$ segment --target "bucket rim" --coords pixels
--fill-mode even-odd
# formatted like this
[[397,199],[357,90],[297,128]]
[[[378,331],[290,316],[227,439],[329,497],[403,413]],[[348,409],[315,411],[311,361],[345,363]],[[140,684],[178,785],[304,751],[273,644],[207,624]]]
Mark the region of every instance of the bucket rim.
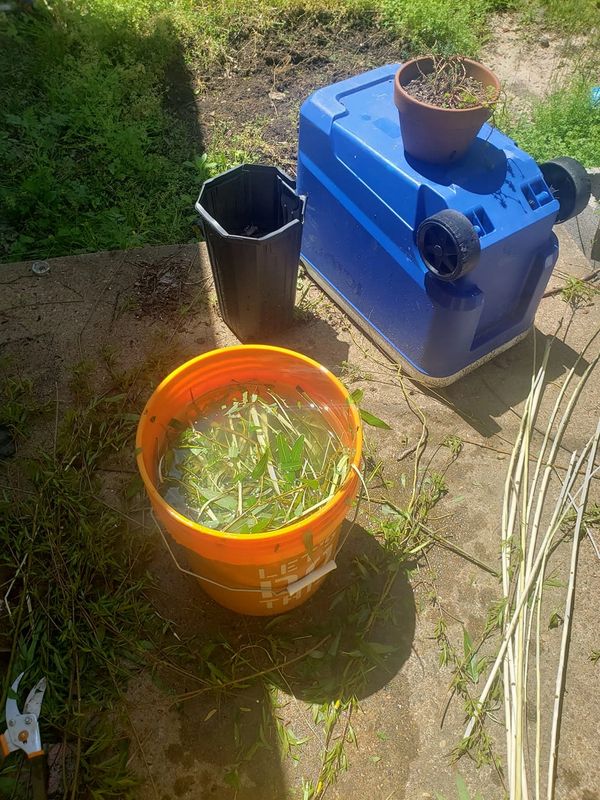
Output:
[[[213,349],[186,361],[166,376],[154,390],[148,399],[140,416],[136,432],[135,449],[136,462],[146,491],[153,506],[157,506],[176,521],[188,528],[192,532],[200,534],[216,541],[257,542],[267,543],[309,529],[311,525],[323,517],[345,497],[349,494],[349,488],[358,478],[357,474],[362,456],[363,432],[359,410],[350,393],[341,381],[326,367],[310,357],[291,349],[270,345],[247,344],[227,346]],[[274,353],[295,359],[323,373],[342,394],[351,412],[356,429],[356,439],[351,466],[344,481],[330,500],[320,508],[293,524],[270,531],[252,534],[221,531],[204,526],[186,517],[166,502],[157,489],[145,466],[142,448],[142,434],[151,401],[183,371],[225,352],[248,352],[248,350]]]

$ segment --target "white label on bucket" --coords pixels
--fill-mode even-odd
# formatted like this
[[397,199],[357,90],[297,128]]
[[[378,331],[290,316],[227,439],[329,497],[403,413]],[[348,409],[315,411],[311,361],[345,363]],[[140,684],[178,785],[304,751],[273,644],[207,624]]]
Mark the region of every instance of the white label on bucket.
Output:
[[[335,568],[336,563],[332,561],[335,543],[338,537],[337,529],[315,549],[319,552],[313,551],[312,556],[307,552],[288,561],[267,567],[258,568],[261,593],[260,603],[269,609],[274,607],[274,600],[286,607],[292,596],[296,597],[303,592],[308,593],[311,585],[322,576],[314,577],[322,567],[326,566],[330,563],[335,564],[325,571],[323,575]],[[298,584],[291,593],[289,587]]]

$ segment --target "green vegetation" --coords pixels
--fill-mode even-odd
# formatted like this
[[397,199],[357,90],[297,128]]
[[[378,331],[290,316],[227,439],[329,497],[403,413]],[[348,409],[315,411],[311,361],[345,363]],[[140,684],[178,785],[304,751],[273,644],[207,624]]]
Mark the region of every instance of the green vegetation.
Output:
[[[98,399],[73,406],[55,432],[54,442],[25,464],[20,480],[12,473],[12,483],[0,490],[0,575],[4,600],[0,614],[0,635],[9,642],[7,668],[3,675],[0,715],[3,711],[9,686],[14,676],[25,669],[29,686],[45,674],[49,687],[43,706],[42,736],[45,743],[65,743],[64,761],[70,765],[62,774],[61,797],[126,798],[134,782],[127,769],[127,740],[116,738],[106,715],[134,672],[148,664],[149,652],[159,645],[164,625],[145,598],[150,580],[143,570],[144,546],[122,515],[99,498],[99,466],[130,445],[136,418],[128,409],[134,395],[114,390]],[[28,797],[24,762],[16,753],[0,768],[0,795],[16,799]],[[0,399],[0,407],[12,409],[9,417],[19,424],[31,415],[28,398],[14,391],[17,379],[8,379]]]
[[565,284],[560,293],[563,300],[574,308],[589,304],[598,292],[596,287],[579,279],[570,276],[565,279]]
[[600,21],[596,0],[509,0],[464,0],[458,3],[453,0],[422,0],[416,3],[409,0],[373,0],[374,9],[384,25],[398,35],[407,55],[434,53],[445,55],[459,54],[477,56],[482,44],[490,36],[490,22],[492,13],[510,11],[515,13],[529,25],[540,25],[555,30],[562,35],[598,32]]
[[497,121],[498,126],[514,139],[521,148],[530,153],[539,161],[562,155],[568,155],[579,160],[587,167],[600,166],[600,108],[592,106],[590,99],[591,82],[580,78],[571,85],[558,89],[545,99],[534,104],[532,110],[517,115],[504,112]]
[[[25,434],[32,418],[42,412],[44,408],[33,395],[33,386],[31,380],[15,375],[6,374],[0,385],[0,425],[6,426],[14,437],[18,437]],[[0,370],[9,370],[10,364],[7,359],[0,359]]]
[[0,98],[5,123],[0,138],[1,183],[0,198],[4,212],[0,233],[0,257],[9,260],[164,242],[189,238],[192,195],[205,175],[193,159],[193,145],[183,125],[162,107],[160,90],[165,64],[176,55],[176,39],[168,25],[143,32],[132,30],[125,15],[100,13],[102,4],[90,3],[89,15],[77,13],[75,4],[54,3],[51,11],[39,10],[33,15],[3,16],[1,24],[0,68],[4,77]]
[[[205,76],[231,62],[242,48],[251,45],[257,53],[268,47],[286,53],[305,35],[344,29],[386,29],[407,56],[423,52],[476,54],[487,35],[491,12],[512,9],[531,20],[572,32],[598,30],[596,0],[559,2],[555,0],[466,0],[458,5],[452,0],[347,0],[333,5],[329,0],[271,0],[231,2],[188,0],[52,0],[37,3],[32,13],[0,14],[0,104],[3,128],[0,138],[0,201],[4,211],[0,226],[0,262],[153,244],[191,241],[195,236],[193,203],[204,179],[230,166],[269,152],[258,131],[240,147],[240,131],[227,132],[212,138],[217,150],[206,155],[194,110],[195,76]],[[587,102],[587,83],[561,90],[534,109],[532,121],[525,116],[506,121],[513,135],[538,158],[566,152],[590,165],[600,164],[599,114]]]
[[250,534],[274,530],[291,524],[316,511],[333,498],[351,470],[351,452],[308,395],[298,387],[283,394],[266,385],[248,385],[220,391],[201,398],[201,406],[194,403],[189,411],[195,418],[191,423],[173,419],[170,423],[173,432],[159,461],[160,491],[170,505],[199,524],[222,531]]
[[523,17],[538,21],[542,20],[564,35],[581,33],[590,34],[594,32],[599,33],[600,15],[596,0],[535,0],[531,3],[524,0],[512,0],[512,7],[516,7]]
[[0,135],[0,201],[4,212],[0,227],[0,260],[13,260],[192,240],[195,215],[193,206],[203,179],[252,156],[234,145],[204,157],[201,137],[189,106],[194,97],[190,69],[209,69],[251,37],[282,29],[294,30],[296,19],[313,13],[315,21],[361,16],[361,4],[350,0],[338,11],[326,11],[327,3],[282,3],[220,2],[196,3],[189,0],[84,0],[53,0],[47,4],[38,3],[33,14],[0,14],[0,69],[4,79],[0,91],[3,131]]
[[428,2],[414,2],[410,0],[381,0],[381,7],[384,23],[396,33],[405,44],[408,51],[417,54],[432,52],[448,55],[456,53],[473,56],[477,54],[484,34],[488,8],[485,1],[477,0],[467,0],[457,3],[452,0],[428,0]]

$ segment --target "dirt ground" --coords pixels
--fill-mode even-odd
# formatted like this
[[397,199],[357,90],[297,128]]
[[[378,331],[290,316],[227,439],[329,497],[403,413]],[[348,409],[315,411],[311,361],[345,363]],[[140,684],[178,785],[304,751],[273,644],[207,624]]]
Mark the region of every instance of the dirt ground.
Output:
[[[191,74],[198,122],[207,151],[221,148],[222,144],[243,146],[247,142],[263,161],[274,163],[295,175],[297,148],[297,124],[300,105],[316,89],[387,63],[393,63],[401,59],[401,44],[382,31],[345,29],[340,31],[314,28],[300,24],[295,33],[295,46],[284,38],[275,38],[265,47],[261,47],[251,38],[239,51],[235,59],[221,72],[208,76]],[[302,50],[295,49],[299,40],[302,44]]]
[[[248,146],[262,160],[276,163],[294,175],[296,166],[296,133],[300,104],[316,89],[383,64],[403,61],[403,45],[384,30],[330,30],[326,27],[315,29],[299,21],[292,40],[283,32],[266,43],[250,37],[222,70],[210,75],[198,74],[192,69],[187,76],[192,89],[187,111],[195,111],[198,130],[207,151]],[[582,36],[565,39],[544,27],[542,18],[530,26],[524,26],[515,15],[505,13],[491,17],[490,38],[483,46],[480,59],[496,72],[512,108],[527,110],[532,100],[540,98],[572,73],[573,65],[589,57],[589,44]]]
[[545,31],[541,20],[527,30],[516,17],[504,14],[493,17],[490,24],[493,34],[482,50],[480,59],[492,68],[498,76],[509,99],[516,102],[523,109],[533,99],[539,99],[572,75],[573,65],[584,57],[588,44],[582,36],[565,39],[552,30]]
[[[96,360],[103,345],[112,344],[123,363],[134,364],[155,348],[168,346],[166,369],[210,348],[235,343],[235,338],[220,320],[203,247],[185,246],[55,259],[47,276],[33,276],[30,262],[3,267],[0,309],[1,353],[14,357],[44,395],[66,402],[72,367],[83,358]],[[488,800],[503,796],[496,774],[489,766],[477,771],[467,759],[451,767],[447,755],[460,738],[464,719],[460,703],[451,701],[442,729],[440,723],[448,698],[449,669],[440,668],[433,630],[441,606],[450,621],[449,635],[460,644],[463,624],[475,636],[481,631],[489,604],[499,595],[496,579],[451,552],[435,547],[410,584],[399,578],[393,598],[396,613],[380,633],[381,640],[395,643],[397,653],[383,672],[373,674],[354,718],[358,747],[349,749],[349,768],[328,795],[333,798],[370,796],[379,799],[455,797],[454,777],[457,770]],[[498,563],[500,506],[504,474],[531,377],[532,336],[448,389],[432,393],[406,381],[409,399],[426,414],[430,455],[449,433],[462,438],[463,450],[446,475],[448,494],[434,512],[431,524],[458,545],[494,567]],[[220,708],[209,695],[178,706],[147,674],[129,688],[129,714],[136,733],[131,763],[144,782],[138,797],[230,800],[236,796],[225,778],[234,759],[232,701]],[[307,353],[365,392],[364,406],[392,424],[392,431],[368,430],[369,455],[383,461],[385,478],[393,482],[391,496],[402,502],[402,475],[411,475],[412,455],[398,460],[417,441],[421,426],[404,399],[394,371],[379,352],[314,286],[306,298],[312,309],[276,342]],[[559,768],[558,796],[567,800],[599,800],[600,774],[597,753],[600,714],[599,671],[588,656],[599,645],[596,588],[600,575],[600,563],[587,539],[583,544]],[[264,753],[242,769],[239,800],[299,798],[301,778],[317,775],[322,732],[312,724],[311,703],[322,702],[317,683],[289,686],[280,712],[298,737],[309,737],[299,749],[299,762]],[[220,630],[243,641],[266,623],[233,615],[211,602],[192,578],[177,571],[167,553],[158,548],[152,570],[158,579],[157,604],[182,632],[209,636]],[[372,520],[366,513],[346,544],[337,571],[288,624],[311,627],[326,615],[333,595],[351,579],[351,558],[379,546],[366,532]],[[592,332],[600,326],[600,303],[576,311],[565,341],[554,344],[549,367],[550,381],[558,382]],[[596,373],[584,394],[563,451],[582,446],[600,413],[600,376]],[[568,308],[558,296],[543,299],[536,323],[538,344],[555,331]],[[588,266],[567,236],[562,238],[560,272],[582,275]],[[250,724],[258,726],[263,701],[241,690],[236,701],[249,712]],[[560,631],[550,631],[544,646],[552,650]],[[502,751],[502,730],[498,724],[493,729]]]

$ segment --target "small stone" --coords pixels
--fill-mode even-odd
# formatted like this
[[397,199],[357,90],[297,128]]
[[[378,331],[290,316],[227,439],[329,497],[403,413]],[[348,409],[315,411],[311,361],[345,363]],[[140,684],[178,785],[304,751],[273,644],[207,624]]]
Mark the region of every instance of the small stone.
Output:
[[44,275],[50,272],[50,266],[48,261],[34,261],[32,265],[32,271],[35,275],[39,276]]
[[269,98],[274,101],[284,101],[286,96],[284,92],[275,91],[271,91],[270,93],[269,91]]
[[550,40],[548,36],[544,35],[541,35],[538,41],[541,47],[548,48],[550,45]]

